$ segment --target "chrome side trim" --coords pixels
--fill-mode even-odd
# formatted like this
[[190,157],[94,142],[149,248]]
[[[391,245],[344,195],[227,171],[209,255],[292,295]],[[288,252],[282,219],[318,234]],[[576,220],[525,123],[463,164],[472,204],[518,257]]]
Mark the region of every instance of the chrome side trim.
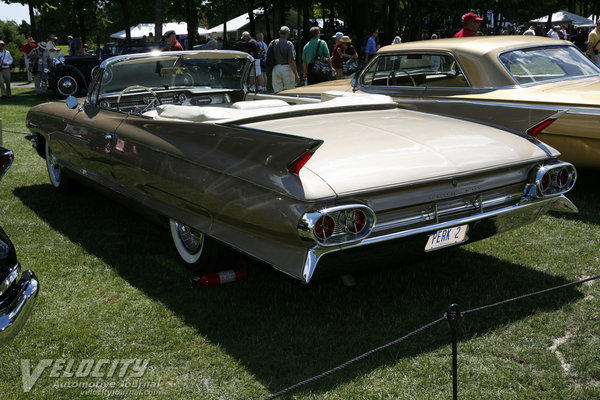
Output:
[[13,293],[9,298],[5,300],[4,304],[0,304],[0,347],[10,341],[23,327],[30,315],[35,303],[39,290],[39,283],[35,274],[30,270],[23,272],[21,280],[17,283]]
[[546,212],[555,211],[577,213],[578,209],[564,194],[550,198],[532,199],[510,206],[474,215],[434,224],[382,235],[369,237],[361,241],[332,247],[324,247],[316,245],[308,249],[308,253],[306,257],[302,275],[305,283],[309,282],[313,275],[319,260],[324,254],[372,244],[419,235],[433,233],[439,230],[489,219],[493,220],[498,228],[498,232],[502,231],[503,226],[508,226],[512,229],[524,225],[533,221]]

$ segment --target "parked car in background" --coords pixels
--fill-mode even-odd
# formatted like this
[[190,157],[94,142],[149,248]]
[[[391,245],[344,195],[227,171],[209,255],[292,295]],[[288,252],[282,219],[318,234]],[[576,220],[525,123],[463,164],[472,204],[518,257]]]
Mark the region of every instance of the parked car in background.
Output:
[[80,97],[86,92],[92,77],[93,70],[104,60],[118,54],[125,54],[144,53],[154,51],[162,51],[169,48],[156,43],[134,43],[123,45],[118,47],[112,44],[106,44],[98,54],[90,55],[86,55],[66,56],[55,59],[54,64],[50,70],[49,77],[49,87],[58,95],[63,98],[70,96]]
[[213,269],[218,242],[256,258],[306,283],[310,281],[320,260],[342,251],[387,241],[416,242],[423,251],[431,251],[484,238],[534,221],[548,211],[578,212],[564,194],[576,184],[576,170],[571,164],[558,161],[559,152],[529,136],[466,121],[401,109],[389,96],[348,94],[313,104],[289,104],[281,99],[247,100],[256,84],[252,56],[234,51],[191,51],[114,57],[103,61],[92,82],[86,99],[37,105],[28,112],[27,124],[39,155],[45,159],[52,186],[64,192],[75,179],[103,189],[138,208],[145,208],[160,216],[169,227],[174,245],[183,262],[206,269]]
[[[21,266],[17,258],[14,246],[4,230],[0,226],[0,347],[7,343],[18,334],[28,319],[35,304],[39,289],[39,283],[34,273],[30,270],[26,270],[21,275]],[[4,175],[14,160],[12,152],[0,146],[0,178]]]
[[527,116],[528,110],[544,108],[567,109],[567,113],[540,133],[538,138],[561,151],[562,158],[581,167],[600,168],[600,125],[596,123],[600,115],[600,70],[576,47],[568,41],[523,35],[519,36],[495,36],[417,41],[382,47],[374,59],[352,80],[332,81],[281,92],[288,95],[317,96],[326,91],[337,90],[390,95],[404,107],[416,110],[463,117],[497,125],[509,124]]

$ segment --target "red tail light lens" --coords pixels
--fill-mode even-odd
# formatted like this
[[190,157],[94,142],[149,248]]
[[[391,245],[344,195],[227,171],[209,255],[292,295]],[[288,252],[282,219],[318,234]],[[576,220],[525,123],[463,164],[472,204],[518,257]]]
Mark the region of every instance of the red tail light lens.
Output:
[[331,237],[335,229],[335,221],[331,217],[327,215],[322,215],[317,221],[314,227],[314,232],[316,237],[321,240],[326,240]]
[[545,120],[534,126],[528,129],[526,133],[531,136],[535,137],[554,122],[557,120],[553,118],[548,118],[550,119]]
[[541,192],[546,192],[550,186],[551,182],[551,178],[549,173],[548,172],[544,174],[540,182],[540,189],[543,191]]
[[361,210],[356,209],[354,210],[348,210],[342,213],[340,217],[340,221],[344,224],[346,230],[350,233],[356,234],[362,231],[366,224],[366,217],[365,213]]
[[288,171],[294,175],[298,175],[300,171],[303,167],[309,160],[312,156],[313,156],[314,152],[310,152],[308,151],[303,153],[294,160],[288,165]]
[[557,175],[557,184],[562,188],[567,185],[567,184],[569,180],[569,174],[566,168],[561,168]]

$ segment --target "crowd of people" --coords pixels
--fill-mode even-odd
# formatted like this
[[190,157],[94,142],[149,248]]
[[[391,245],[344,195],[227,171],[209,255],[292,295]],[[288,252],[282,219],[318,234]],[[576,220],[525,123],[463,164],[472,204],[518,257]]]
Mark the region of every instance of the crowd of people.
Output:
[[[250,54],[255,60],[254,71],[257,81],[257,91],[267,92],[267,71],[271,76],[272,89],[276,93],[303,84],[308,85],[332,79],[342,79],[358,70],[361,63],[366,64],[373,58],[380,47],[378,43],[379,33],[377,29],[372,30],[362,50],[363,56],[359,58],[359,50],[352,43],[350,36],[338,31],[331,37],[323,40],[319,26],[310,27],[307,43],[303,46],[299,61],[295,45],[290,37],[291,31],[289,27],[283,25],[279,30],[279,37],[266,44],[262,33],[258,33],[254,39],[247,30],[242,33],[236,48]],[[28,83],[34,82],[36,94],[45,93],[48,69],[53,59],[62,56],[55,43],[58,37],[50,35],[47,41],[36,43],[31,36],[21,47]],[[588,34],[586,30],[578,31],[575,35],[567,34],[567,25],[556,25],[546,32],[540,27],[518,28],[507,25],[501,34],[508,34],[538,36],[542,35],[559,40],[572,40],[583,51],[587,51],[592,62],[600,67],[600,19],[595,28]],[[10,78],[10,69],[13,63],[13,59],[4,42],[0,39],[0,83],[2,98],[11,97]],[[483,19],[473,12],[468,12],[462,16],[462,27],[453,37],[470,37],[484,34],[479,29]],[[215,39],[205,35],[198,35],[194,49],[215,50],[222,47]],[[184,47],[174,31],[168,31],[163,36],[164,42],[171,51],[183,51]],[[67,36],[66,40],[69,46],[69,55],[81,55],[86,53],[81,40],[76,36]],[[156,39],[150,34],[141,40],[146,43],[153,43]],[[401,36],[396,36],[391,44],[401,43]],[[446,35],[435,33],[429,38],[436,39]]]
[[[47,84],[47,75],[52,64],[53,59],[62,57],[63,55],[60,49],[56,44],[57,36],[51,34],[46,41],[36,42],[33,37],[28,37],[26,41],[18,50],[22,55],[23,65],[26,71],[27,79],[27,83],[34,83],[35,90],[37,94],[42,94],[46,92]],[[11,88],[11,70],[14,59],[7,49],[4,41],[0,40],[0,61],[1,65],[0,74],[0,80],[1,94],[2,98],[6,98],[11,97],[12,93]],[[83,54],[83,47],[80,39],[69,35],[66,39],[69,46],[69,55],[74,55]]]

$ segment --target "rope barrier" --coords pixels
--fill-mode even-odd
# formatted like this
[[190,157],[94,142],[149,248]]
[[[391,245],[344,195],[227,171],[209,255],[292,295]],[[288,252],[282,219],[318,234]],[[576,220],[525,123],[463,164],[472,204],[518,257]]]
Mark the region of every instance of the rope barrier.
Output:
[[577,285],[600,278],[600,274],[587,278],[550,288],[542,290],[483,306],[460,312],[458,304],[452,304],[443,317],[429,323],[391,342],[371,350],[336,367],[317,375],[286,388],[264,399],[265,400],[272,400],[297,389],[326,377],[339,371],[367,357],[397,344],[425,330],[435,326],[445,320],[449,322],[452,333],[453,383],[453,399],[457,399],[457,346],[456,323],[458,319],[473,313],[490,309],[496,307],[543,294]]

